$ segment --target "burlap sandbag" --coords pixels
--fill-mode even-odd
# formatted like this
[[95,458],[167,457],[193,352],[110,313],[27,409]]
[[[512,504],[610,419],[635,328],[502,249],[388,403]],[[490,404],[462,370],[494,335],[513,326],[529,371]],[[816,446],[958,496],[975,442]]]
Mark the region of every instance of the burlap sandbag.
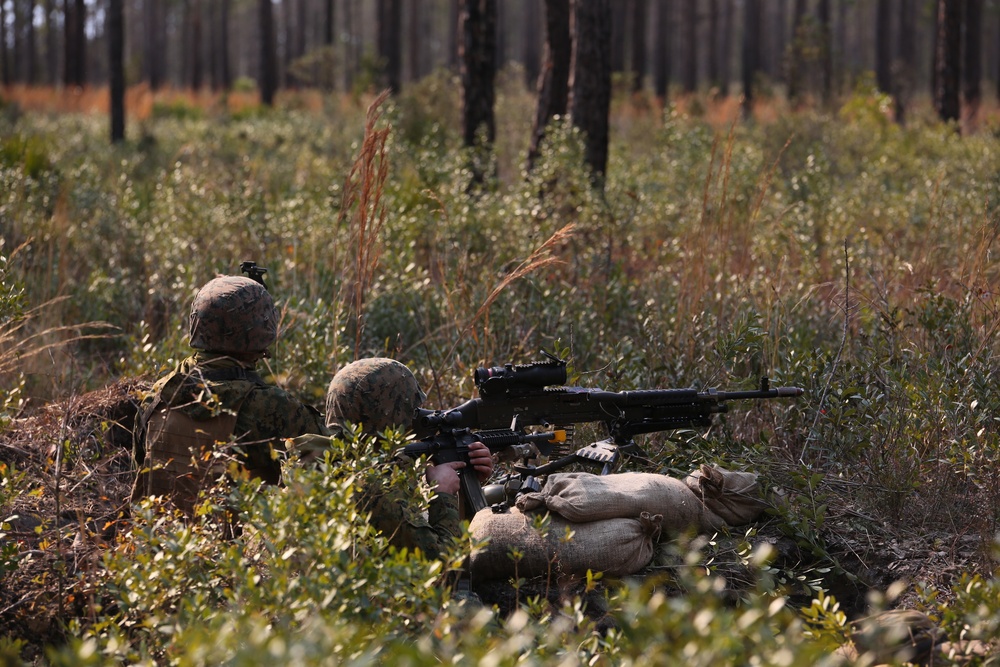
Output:
[[615,518],[635,518],[645,512],[651,515],[663,515],[662,529],[669,533],[682,532],[692,527],[701,530],[713,530],[723,526],[723,520],[709,511],[684,481],[661,474],[630,472],[603,476],[585,472],[549,474],[542,491],[521,495],[515,505],[523,511],[546,509],[559,515],[569,521],[578,523]]
[[756,473],[729,471],[703,464],[700,469],[690,474],[684,482],[704,504],[709,511],[733,527],[755,521],[763,512],[767,505],[761,498]]
[[[509,512],[496,513],[486,510],[478,512],[470,523],[470,533],[477,540],[489,540],[482,548],[474,549],[470,557],[471,574],[475,578],[487,580],[521,577],[551,576],[557,579],[572,576],[584,576],[588,570],[614,576],[622,576],[634,573],[647,565],[653,557],[653,541],[659,537],[661,517],[645,514],[637,518],[618,518],[574,524],[552,514],[547,530],[542,534],[533,527],[533,517],[513,508]],[[524,555],[516,561],[510,557],[514,548]],[[565,540],[567,526],[574,532],[572,538]]]

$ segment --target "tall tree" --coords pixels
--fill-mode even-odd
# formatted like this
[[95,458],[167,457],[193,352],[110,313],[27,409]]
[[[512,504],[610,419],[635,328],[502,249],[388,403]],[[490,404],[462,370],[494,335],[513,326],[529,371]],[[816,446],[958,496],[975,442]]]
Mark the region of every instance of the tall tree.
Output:
[[13,79],[19,83],[23,83],[25,77],[24,38],[25,30],[24,26],[25,22],[25,12],[20,3],[15,1],[12,5],[13,19],[13,61],[15,65]]
[[324,0],[324,13],[323,36],[323,43],[327,46],[332,46],[334,41],[335,17],[335,0]]
[[672,54],[673,48],[671,28],[673,24],[672,18],[673,10],[673,0],[657,0],[656,11],[656,26],[654,48],[654,93],[661,99],[665,100],[669,91],[672,63]]
[[959,94],[962,68],[961,55],[962,3],[951,0],[937,0],[937,27],[934,54],[935,88],[934,97],[935,109],[942,121],[958,121],[960,113],[960,103]]
[[833,54],[834,48],[830,0],[819,0],[817,11],[820,35],[820,71],[822,99],[827,106],[832,102],[833,94]]
[[609,116],[611,93],[611,0],[571,0],[571,30],[572,52],[570,70],[568,108],[573,125],[583,132],[585,143],[584,158],[592,172],[596,186],[602,188],[607,165],[609,132]]
[[541,73],[541,56],[539,50],[542,40],[539,24],[542,23],[540,10],[543,6],[539,0],[525,0],[524,11],[525,12],[523,61],[526,80],[529,86],[536,83]]
[[58,70],[58,55],[56,22],[55,18],[56,4],[56,0],[44,0],[44,8],[46,47],[46,83],[53,86],[59,81]]
[[967,0],[965,8],[964,23],[964,52],[963,75],[964,80],[963,93],[964,100],[967,106],[967,115],[970,121],[975,121],[981,101],[982,57],[981,29],[982,17],[982,0]]
[[755,80],[760,68],[760,9],[759,0],[744,0],[744,22],[742,72],[743,92],[743,113],[746,118],[752,117]]
[[347,37],[344,43],[344,51],[342,60],[343,64],[342,69],[344,89],[350,91],[353,87],[355,68],[357,64],[353,42],[354,36],[355,10],[353,0],[345,0],[343,7],[343,31]]
[[892,41],[892,20],[893,9],[891,0],[878,0],[874,33],[876,48],[876,83],[881,92],[894,94],[895,90],[892,79],[893,46]]
[[496,0],[460,0],[459,24],[461,39],[458,45],[459,50],[462,88],[462,126],[464,145],[475,146],[479,132],[485,131],[486,141],[491,144],[495,137],[494,105],[496,65]]
[[696,92],[698,85],[698,36],[697,32],[698,24],[698,2],[682,2],[684,31],[685,36],[684,40],[685,48],[684,65],[682,82],[684,91],[688,93]]
[[2,0],[0,0],[0,82],[7,87],[11,84],[11,77],[7,44],[7,28],[6,5]]
[[230,18],[231,0],[213,0],[211,4],[217,6],[217,12],[215,28],[216,37],[213,41],[213,52],[216,66],[213,70],[218,78],[212,83],[216,89],[229,90],[232,86],[232,72],[230,64],[229,46],[230,38]]
[[721,0],[723,5],[722,9],[721,30],[721,49],[719,57],[720,62],[719,73],[719,88],[721,96],[728,96],[731,76],[731,66],[732,54],[731,50],[734,21],[734,0]]
[[408,54],[407,59],[409,66],[409,81],[418,81],[423,75],[421,50],[423,41],[422,36],[424,30],[422,9],[420,0],[408,0],[409,10],[407,19],[408,31]]
[[259,39],[260,57],[260,80],[259,84],[261,101],[264,105],[273,106],[274,98],[277,88],[277,63],[276,40],[272,0],[258,0]]
[[402,57],[401,46],[401,38],[402,8],[400,0],[379,0],[377,7],[377,49],[383,75],[383,86],[396,93],[401,89]]
[[611,4],[611,36],[610,51],[611,67],[613,72],[624,72],[626,67],[626,35],[628,31],[629,9],[630,0],[619,0]]
[[112,143],[117,143],[123,141],[125,136],[125,81],[123,57],[124,47],[123,0],[109,0],[106,18],[107,23],[106,32],[109,50],[110,108],[110,134]]
[[897,8],[898,32],[895,81],[896,91],[894,98],[894,108],[896,121],[901,124],[905,123],[906,113],[912,93],[915,87],[915,78],[917,51],[917,8],[915,0],[902,0]]
[[64,55],[65,59],[64,74],[64,80],[67,87],[83,86],[86,81],[86,36],[85,32],[86,14],[86,5],[84,0],[64,0]]
[[720,15],[719,0],[710,0],[708,8],[707,73],[707,78],[710,86],[714,88],[719,85],[719,49],[721,42],[719,37],[720,21]]
[[634,77],[632,83],[633,92],[640,92],[643,88],[647,70],[646,53],[646,34],[648,11],[648,5],[647,0],[632,0],[632,14],[631,18],[632,32],[631,69]]
[[537,108],[527,162],[530,171],[538,157],[547,126],[554,117],[565,115],[567,111],[569,76],[572,48],[570,34],[570,0],[545,0],[545,19],[546,37],[543,56],[542,68],[537,85]]
[[805,55],[809,39],[806,23],[806,0],[796,0],[793,7],[792,30],[792,37],[787,60],[787,74],[788,98],[798,103],[801,99],[804,85]]
[[187,27],[184,34],[185,45],[184,50],[184,78],[193,90],[198,91],[202,85],[203,68],[202,55],[202,13],[201,0],[185,0],[185,23]]
[[165,7],[161,0],[146,0],[145,6],[146,48],[145,58],[146,66],[146,75],[150,88],[155,91],[161,88],[165,82],[166,68],[166,34]]
[[[496,63],[496,0],[460,0],[460,38],[459,47],[462,100],[462,130],[464,146],[475,148],[481,139],[485,140],[484,149],[491,149],[495,136],[495,121],[494,114]],[[486,176],[486,158],[483,153],[477,153],[472,166],[474,183],[482,182]]]
[[449,16],[448,21],[448,40],[447,59],[448,67],[452,70],[460,69],[460,58],[459,54],[460,50],[459,40],[460,28],[460,8],[461,0],[449,0],[448,5]]
[[24,34],[24,51],[23,56],[25,65],[24,70],[24,81],[29,85],[37,84],[37,62],[36,33],[34,24],[35,0],[26,0],[25,5]]

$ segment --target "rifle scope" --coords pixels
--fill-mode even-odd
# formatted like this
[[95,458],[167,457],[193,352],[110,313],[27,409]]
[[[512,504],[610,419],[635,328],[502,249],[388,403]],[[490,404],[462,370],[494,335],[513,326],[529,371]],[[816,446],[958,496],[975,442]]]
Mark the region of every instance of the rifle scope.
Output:
[[479,367],[474,372],[474,381],[482,395],[508,393],[552,386],[560,386],[565,385],[567,378],[566,363],[559,360],[534,362],[530,364],[516,365],[509,364],[487,368]]

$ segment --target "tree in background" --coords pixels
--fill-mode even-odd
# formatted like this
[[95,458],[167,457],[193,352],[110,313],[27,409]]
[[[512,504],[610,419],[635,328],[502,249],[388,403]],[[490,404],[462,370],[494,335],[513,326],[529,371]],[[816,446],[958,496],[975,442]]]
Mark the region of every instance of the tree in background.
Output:
[[796,0],[793,9],[792,32],[791,44],[787,49],[787,68],[788,99],[794,103],[800,103],[803,94],[806,64],[806,52],[812,37],[806,21],[806,0]]
[[721,36],[720,34],[721,51],[719,57],[720,63],[718,79],[719,91],[722,96],[728,96],[731,76],[731,54],[734,19],[734,0],[722,0]]
[[632,92],[640,92],[644,87],[644,82],[647,70],[646,53],[646,31],[648,12],[647,0],[632,0],[631,24],[632,30],[631,69],[633,73]]
[[570,32],[570,0],[545,0],[545,17],[546,37],[543,55],[542,70],[539,76],[537,87],[537,108],[527,161],[529,170],[533,167],[539,153],[547,125],[554,117],[565,115],[568,108],[568,92],[570,65],[572,50]]
[[917,24],[916,17],[918,9],[914,0],[901,0],[897,11],[898,27],[897,53],[896,57],[894,106],[896,122],[901,124],[905,123],[906,113],[915,85],[914,81],[916,68],[917,50]]
[[698,83],[698,36],[697,31],[698,21],[697,2],[682,2],[684,37],[685,52],[682,83],[684,92],[693,93],[697,91]]
[[258,0],[260,38],[259,42],[260,52],[260,79],[259,86],[262,103],[272,107],[277,87],[277,58],[273,8],[271,0]]
[[146,79],[151,90],[155,91],[160,89],[165,82],[166,66],[166,43],[164,5],[160,0],[146,0],[144,21],[145,25],[145,47],[144,62],[146,70]]
[[760,44],[759,40],[760,24],[760,8],[758,0],[744,0],[744,26],[742,72],[743,90],[743,102],[742,106],[744,118],[752,118],[754,88],[754,84],[760,68]]
[[124,43],[123,0],[109,0],[106,18],[107,25],[106,32],[109,50],[109,59],[111,138],[112,143],[117,143],[123,141],[125,136],[125,80],[123,59]]
[[875,69],[877,86],[881,92],[895,95],[896,89],[893,83],[892,70],[893,53],[892,30],[892,0],[878,0],[876,8],[876,18],[874,28],[875,32],[874,37],[876,49],[876,58]]
[[382,73],[382,85],[397,94],[401,88],[402,58],[401,40],[402,30],[402,8],[400,0],[379,0],[376,13],[377,31],[377,41],[376,45]]
[[950,0],[937,0],[937,27],[935,39],[934,62],[934,105],[940,119],[947,122],[960,120],[960,101],[959,94],[961,78],[962,18],[963,3]]
[[185,24],[187,28],[184,34],[184,68],[185,80],[189,81],[190,87],[197,92],[202,86],[203,65],[202,58],[202,21],[201,0],[185,0],[184,5]]
[[232,79],[229,55],[229,32],[230,0],[210,0],[210,18],[212,36],[210,53],[211,69],[211,84],[213,90],[228,90],[232,85]]
[[86,35],[85,31],[86,7],[84,0],[64,0],[64,83],[68,88],[83,86],[86,81]]
[[0,81],[4,86],[9,86],[11,82],[7,45],[7,29],[6,6],[4,2],[0,1]]
[[971,124],[975,122],[981,101],[981,89],[982,69],[981,44],[982,0],[967,0],[965,5],[964,24],[964,60],[962,70],[964,82],[963,91],[963,96],[967,109],[967,116]]
[[573,125],[583,132],[585,143],[584,160],[592,171],[595,184],[602,189],[608,159],[609,117],[611,93],[611,9],[610,0],[571,0],[571,21],[570,25],[572,48],[568,101],[569,112]]
[[[495,126],[494,109],[496,65],[496,0],[462,0],[460,4],[459,24],[460,28],[459,54],[462,98],[461,103],[463,143],[467,147],[481,147],[489,149],[495,138]],[[473,159],[473,183],[483,182],[486,175],[486,166],[483,160]],[[486,146],[480,146],[480,142],[484,142]]]
[[671,31],[673,16],[673,0],[657,0],[656,11],[656,39],[654,45],[654,92],[659,99],[666,100],[669,91],[672,62],[672,50]]

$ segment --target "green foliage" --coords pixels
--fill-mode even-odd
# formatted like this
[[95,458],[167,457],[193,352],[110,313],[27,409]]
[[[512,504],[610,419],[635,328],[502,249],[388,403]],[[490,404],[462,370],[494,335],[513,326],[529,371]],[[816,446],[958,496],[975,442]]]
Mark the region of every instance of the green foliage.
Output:
[[[841,608],[823,589],[852,571],[828,542],[848,522],[877,537],[898,529],[920,534],[944,527],[987,544],[1000,528],[1000,393],[997,372],[1000,273],[994,260],[999,196],[996,130],[959,138],[952,128],[917,121],[899,128],[888,117],[888,98],[862,84],[837,113],[789,112],[772,122],[712,126],[713,104],[660,112],[616,102],[606,187],[596,192],[583,165],[581,135],[563,118],[550,124],[533,170],[524,170],[532,107],[511,76],[501,81],[494,177],[472,192],[469,155],[459,149],[455,82],[443,71],[402,93],[388,109],[387,178],[379,193],[386,210],[377,275],[366,289],[360,354],[391,354],[415,369],[433,407],[452,406],[472,395],[471,370],[479,365],[531,361],[545,348],[571,361],[571,384],[619,390],[653,387],[750,388],[765,374],[773,383],[803,386],[803,399],[733,407],[709,429],[646,436],[641,445],[657,471],[685,474],[701,462],[754,469],[768,482],[771,521],[802,553],[802,563],[754,563],[754,549],[736,548],[738,564],[753,575],[736,604],[722,605],[719,561],[685,569],[684,595],[668,595],[664,586],[608,582],[612,624],[599,625],[574,601],[559,609],[528,598],[510,619],[463,609],[442,583],[452,566],[392,551],[353,509],[350,489],[365,472],[351,456],[327,462],[325,471],[295,469],[282,490],[235,489],[206,506],[237,508],[246,532],[234,542],[220,542],[217,510],[188,527],[148,506],[138,512],[133,532],[107,559],[102,612],[71,632],[76,642],[52,660],[64,664],[140,661],[185,664],[322,662],[474,662],[487,656],[497,664],[687,662],[813,664],[845,638]],[[105,118],[4,113],[0,120],[0,233],[6,258],[0,265],[0,323],[10,323],[59,296],[39,326],[108,321],[123,335],[77,345],[72,364],[18,365],[2,378],[3,420],[16,413],[25,394],[45,399],[33,378],[45,377],[53,392],[78,385],[49,374],[78,372],[93,389],[120,375],[154,377],[186,354],[187,309],[198,285],[250,258],[269,268],[268,283],[282,311],[282,332],[267,371],[276,381],[320,408],[331,371],[355,356],[352,301],[361,233],[342,212],[348,173],[362,145],[367,97],[361,88],[351,99],[331,100],[322,114],[279,108],[216,116],[178,106],[158,108],[135,146],[107,146]],[[983,570],[925,603],[954,637],[966,625],[985,635],[1000,613],[995,581]],[[864,562],[881,554],[867,543],[852,545]],[[17,566],[5,541],[0,568]]]
[[[18,495],[26,492],[25,473],[18,471],[12,466],[0,461],[0,582],[6,574],[16,569],[21,558],[20,548],[16,540],[10,539],[7,534],[11,529],[10,521],[15,517],[7,516],[13,501]],[[0,645],[0,651],[4,647]]]

